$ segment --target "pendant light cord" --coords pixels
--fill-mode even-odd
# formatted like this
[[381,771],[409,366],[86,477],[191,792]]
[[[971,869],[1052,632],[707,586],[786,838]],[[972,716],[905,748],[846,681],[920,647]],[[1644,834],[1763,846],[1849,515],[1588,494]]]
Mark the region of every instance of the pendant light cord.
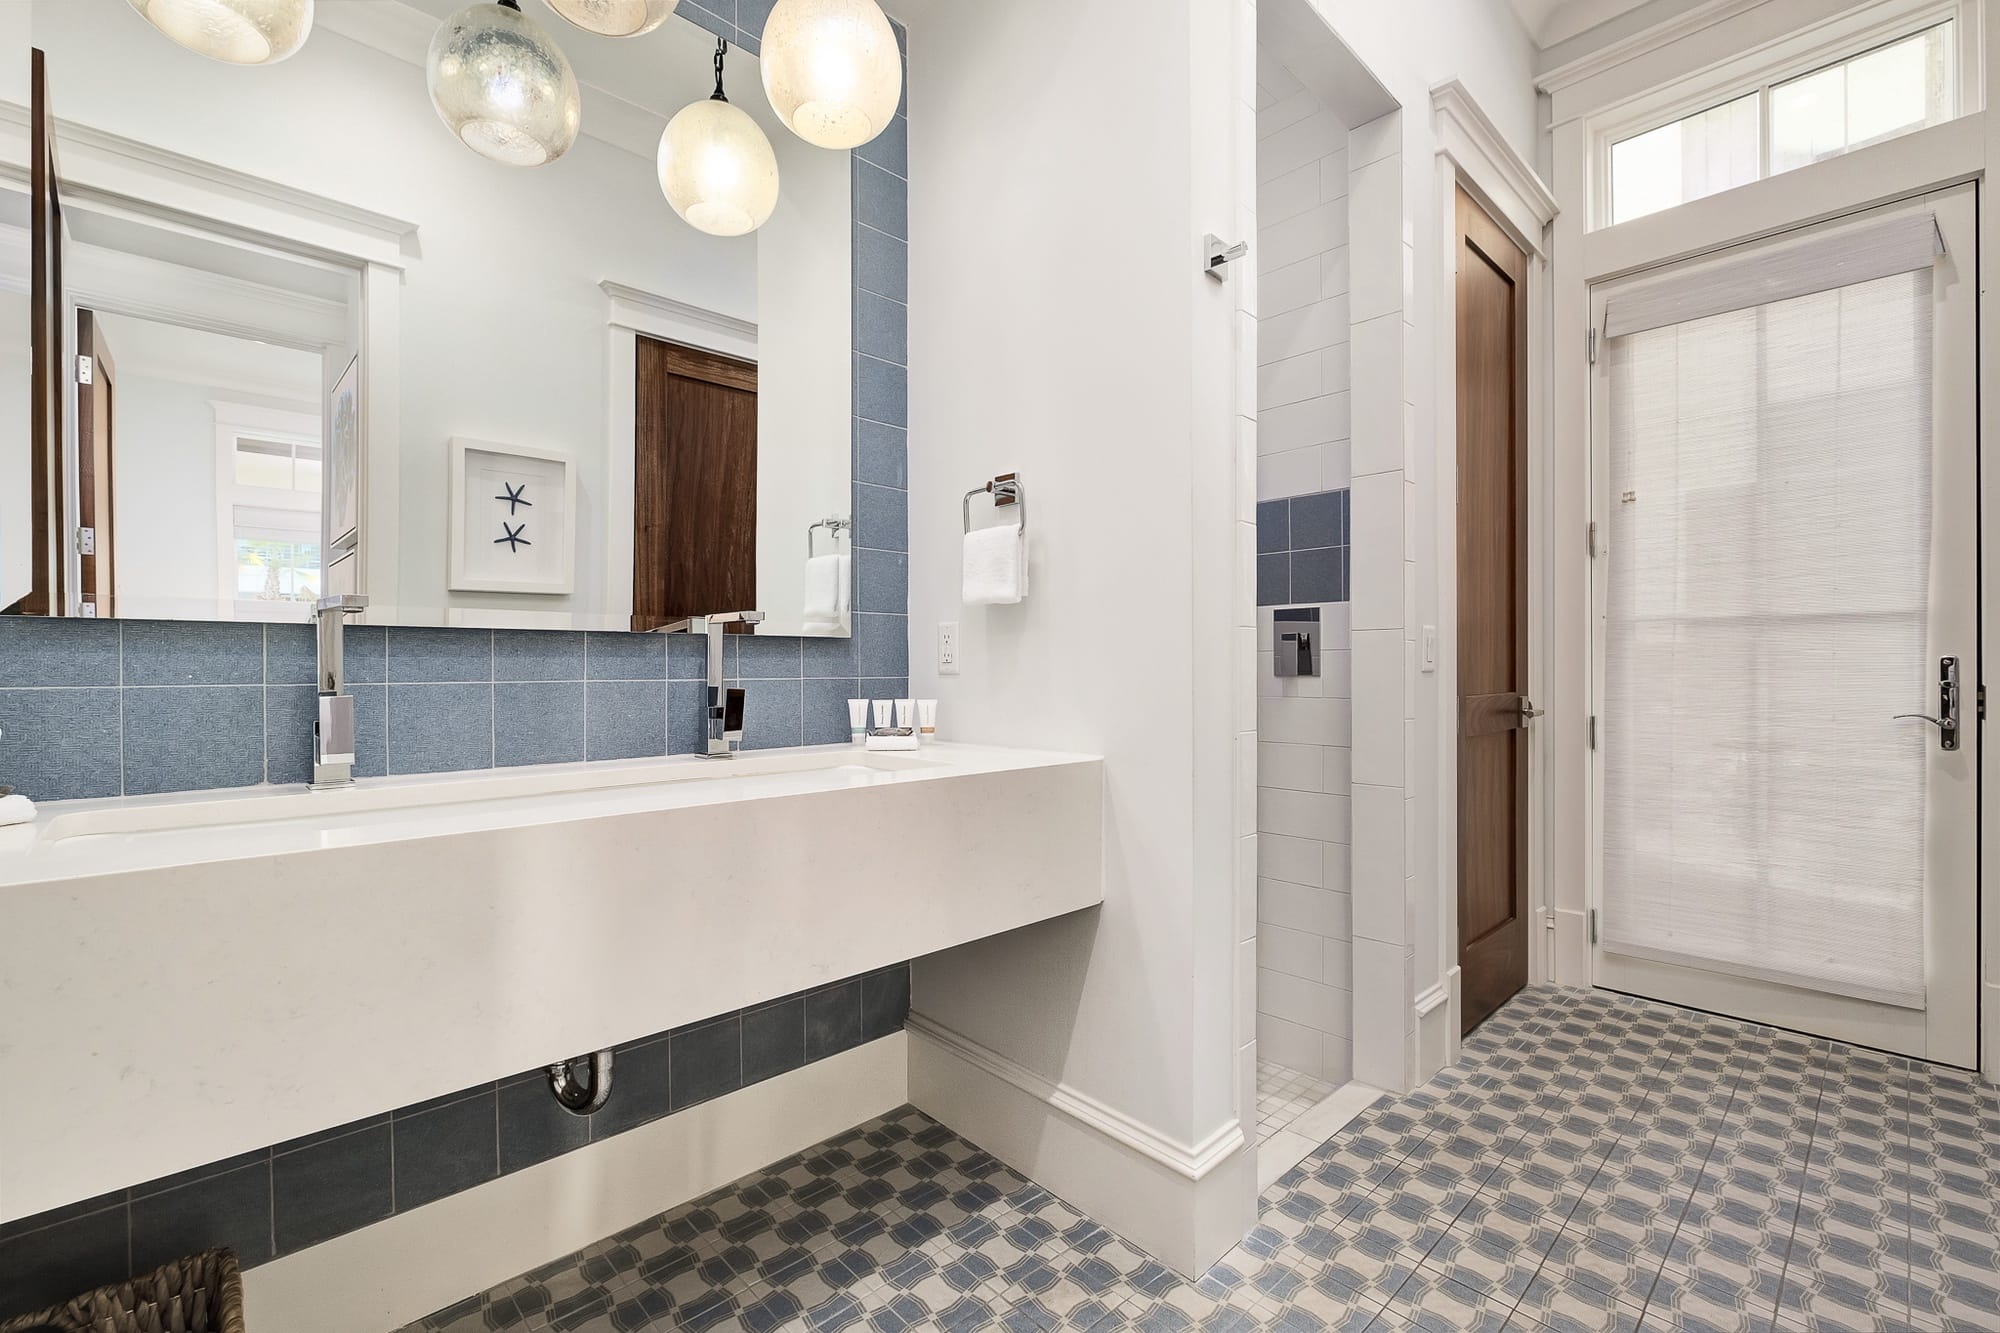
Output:
[[728,47],[727,40],[718,40],[714,61],[715,82],[715,90],[710,100],[727,102],[723,87],[725,55]]

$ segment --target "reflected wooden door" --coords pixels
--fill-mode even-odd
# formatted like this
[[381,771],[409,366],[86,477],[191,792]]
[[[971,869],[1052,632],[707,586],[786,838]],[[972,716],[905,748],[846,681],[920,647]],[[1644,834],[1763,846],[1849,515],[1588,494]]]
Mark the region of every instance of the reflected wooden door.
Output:
[[32,352],[30,466],[32,568],[28,592],[6,610],[32,615],[64,614],[64,561],[60,556],[59,536],[62,530],[63,356],[63,228],[45,55],[39,48],[31,52],[31,346]]
[[115,368],[100,322],[90,310],[78,310],[77,454],[79,546],[79,615],[111,618],[117,614],[115,600],[113,450],[115,430]]
[[1527,687],[1525,493],[1526,256],[1462,189],[1457,195],[1457,354],[1459,805],[1458,926],[1463,1030],[1469,1032],[1526,984],[1528,964],[1527,843]]
[[754,364],[641,336],[637,341],[633,630],[648,631],[688,616],[756,609],[758,444],[757,369]]

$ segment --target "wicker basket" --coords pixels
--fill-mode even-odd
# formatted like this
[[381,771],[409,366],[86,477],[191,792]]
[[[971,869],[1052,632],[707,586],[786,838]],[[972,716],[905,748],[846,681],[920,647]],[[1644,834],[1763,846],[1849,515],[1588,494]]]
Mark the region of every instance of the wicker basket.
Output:
[[89,1292],[58,1307],[0,1322],[0,1333],[245,1333],[242,1284],[237,1257],[232,1250],[218,1249],[171,1263],[149,1274]]

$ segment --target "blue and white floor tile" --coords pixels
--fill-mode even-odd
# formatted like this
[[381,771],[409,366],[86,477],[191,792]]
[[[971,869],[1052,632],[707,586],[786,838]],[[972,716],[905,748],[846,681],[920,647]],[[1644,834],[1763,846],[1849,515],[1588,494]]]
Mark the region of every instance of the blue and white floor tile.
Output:
[[1467,1041],[1464,1061],[1412,1095],[1379,1101],[1266,1190],[1259,1227],[1207,1274],[1190,1283],[953,1133],[908,1107],[425,1320],[408,1333],[720,1331],[1101,1333],[1206,1330],[1558,1333],[1754,1330],[1758,1333],[2000,1333],[2000,1095],[1963,1074],[1818,1040],[1607,994],[1540,989],[1520,995]]

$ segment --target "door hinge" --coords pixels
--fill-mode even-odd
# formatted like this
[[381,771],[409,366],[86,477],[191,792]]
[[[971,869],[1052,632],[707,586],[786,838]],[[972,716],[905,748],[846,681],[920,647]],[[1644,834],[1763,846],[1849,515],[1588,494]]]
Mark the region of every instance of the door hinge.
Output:
[[1598,914],[1597,909],[1593,908],[1588,911],[1588,927],[1589,943],[1594,946],[1599,943]]
[[1587,523],[1587,553],[1590,558],[1595,558],[1598,554],[1598,524],[1594,520]]
[[95,532],[94,527],[86,526],[77,528],[76,541],[78,554],[85,556],[95,556]]
[[1598,720],[1596,715],[1590,715],[1587,720],[1587,745],[1590,750],[1595,751],[1597,747]]
[[1593,327],[1587,333],[1587,348],[1588,364],[1594,366],[1598,359],[1598,331]]
[[1986,715],[1986,693],[1985,688],[1982,684],[1977,687],[1976,698],[1977,719],[1984,722]]
[[78,355],[77,360],[77,382],[81,385],[89,385],[93,383],[93,358],[88,355]]

